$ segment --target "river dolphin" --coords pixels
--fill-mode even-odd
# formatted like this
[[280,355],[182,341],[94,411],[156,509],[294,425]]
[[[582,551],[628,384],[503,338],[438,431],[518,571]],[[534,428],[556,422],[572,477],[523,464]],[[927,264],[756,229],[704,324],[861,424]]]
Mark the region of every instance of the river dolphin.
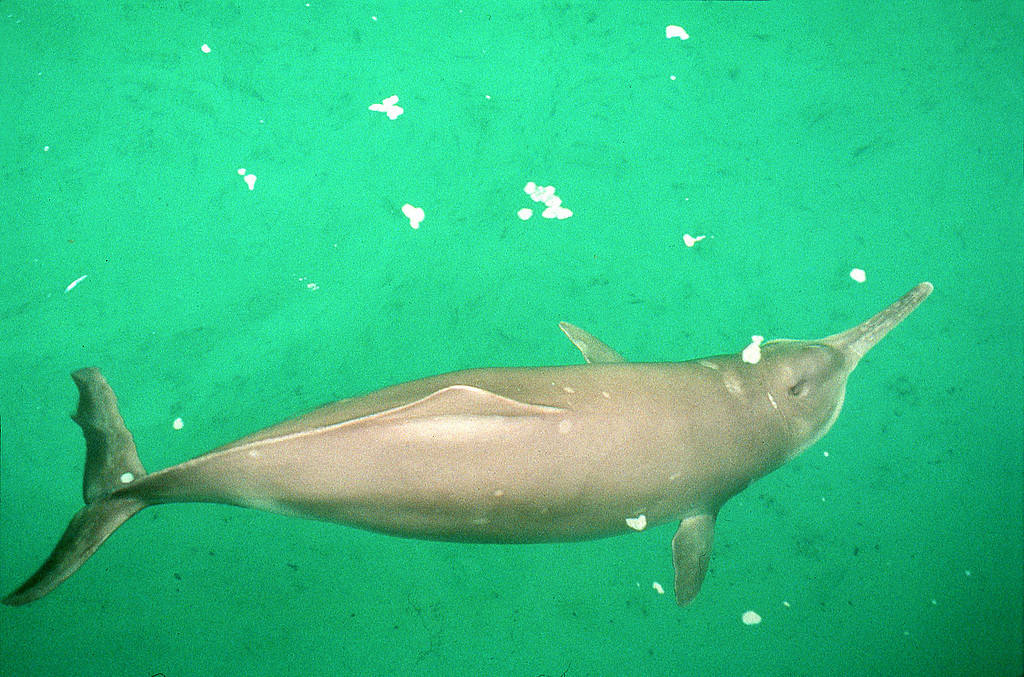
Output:
[[883,311],[847,331],[813,341],[777,340],[734,354],[673,363],[630,363],[587,332],[565,322],[559,326],[582,353],[587,364],[571,366],[469,369],[416,380],[336,402],[255,433],[173,467],[147,474],[121,417],[113,391],[97,368],[83,368],[71,374],[80,394],[74,417],[85,436],[84,503],[41,568],[2,602],[19,606],[43,597],[76,571],[121,524],[146,506],[174,502],[215,502],[334,522],[406,537],[469,542],[516,543],[584,540],[626,533],[680,519],[672,544],[675,598],[683,606],[697,595],[707,570],[717,512],[728,499],[820,439],[835,422],[843,401],[847,378],[864,354],[917,307],[933,289],[924,281]]

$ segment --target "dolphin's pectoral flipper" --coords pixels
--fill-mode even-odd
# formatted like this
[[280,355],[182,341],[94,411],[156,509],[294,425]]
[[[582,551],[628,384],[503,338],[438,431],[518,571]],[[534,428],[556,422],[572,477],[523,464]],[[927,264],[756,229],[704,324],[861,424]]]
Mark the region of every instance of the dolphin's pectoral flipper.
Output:
[[72,417],[82,428],[87,448],[83,487],[85,505],[72,519],[52,553],[38,570],[16,590],[2,600],[5,605],[23,605],[46,595],[77,570],[117,528],[147,504],[130,494],[115,494],[119,488],[125,487],[146,474],[137,454],[131,433],[126,428],[119,412],[115,395],[97,368],[85,368],[72,373],[80,395],[78,408]]
[[575,346],[579,349],[587,363],[617,363],[626,362],[625,358],[609,346],[579,327],[563,321],[558,324],[560,328]]
[[698,594],[707,570],[712,548],[713,534],[716,516],[708,514],[699,514],[682,520],[678,529],[672,540],[673,561],[675,573],[674,586],[677,604],[681,606],[688,604]]

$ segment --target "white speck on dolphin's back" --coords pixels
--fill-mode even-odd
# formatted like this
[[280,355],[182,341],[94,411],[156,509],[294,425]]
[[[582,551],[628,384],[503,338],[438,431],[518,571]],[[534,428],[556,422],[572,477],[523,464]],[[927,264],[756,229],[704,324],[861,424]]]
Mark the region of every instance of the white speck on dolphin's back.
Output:
[[765,337],[758,335],[753,335],[751,338],[751,342],[742,352],[742,360],[747,363],[751,364],[755,364],[759,362],[761,358],[761,351],[760,347]]

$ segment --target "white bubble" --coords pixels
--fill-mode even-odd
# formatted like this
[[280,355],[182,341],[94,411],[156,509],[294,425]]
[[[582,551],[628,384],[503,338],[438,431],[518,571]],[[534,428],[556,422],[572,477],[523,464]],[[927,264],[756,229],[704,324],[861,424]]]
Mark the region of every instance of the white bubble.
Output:
[[244,176],[246,172],[245,168],[239,168],[237,171],[237,172],[240,176]]
[[852,279],[858,283],[862,283],[866,281],[866,273],[863,269],[855,268],[850,271],[849,275]]
[[200,48],[203,53],[210,53],[211,51],[211,47],[210,49],[209,45],[204,43]]
[[754,625],[759,624],[762,620],[761,616],[753,610],[748,610],[742,614],[742,622],[746,625]]
[[178,417],[173,421],[172,426],[174,430],[181,430],[184,424],[182,418]]
[[530,219],[533,214],[533,210],[528,208],[523,208],[517,211],[517,217],[524,221]]

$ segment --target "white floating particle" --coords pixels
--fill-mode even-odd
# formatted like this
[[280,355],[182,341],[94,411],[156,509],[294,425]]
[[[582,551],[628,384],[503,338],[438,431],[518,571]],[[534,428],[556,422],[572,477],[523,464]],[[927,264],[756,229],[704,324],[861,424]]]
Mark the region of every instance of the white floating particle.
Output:
[[625,521],[629,527],[637,531],[641,531],[645,529],[647,525],[647,520],[645,514],[641,514],[634,518],[626,518]]
[[314,282],[310,282],[306,284],[306,288],[314,291],[319,289],[319,286]]
[[933,598],[932,600],[931,598],[931,603],[932,605],[936,605],[938,604],[937,600]]
[[542,211],[541,216],[547,219],[554,219],[563,220],[572,216],[572,211],[560,206],[553,207],[548,207]]
[[759,335],[754,335],[751,337],[752,341],[742,352],[742,360],[747,363],[751,364],[755,364],[759,362],[761,358],[761,351],[760,346],[764,339],[764,337]]
[[527,194],[531,194],[537,190],[537,186],[533,181],[529,181],[524,185],[524,190]]
[[254,186],[257,178],[254,174],[248,174],[244,176],[244,180],[248,187],[250,191],[254,190]]
[[655,581],[652,584],[652,588],[660,595],[664,595],[664,588],[659,582]]
[[204,43],[200,48],[203,53],[210,53],[211,51],[211,47],[210,49],[209,45]]
[[555,190],[554,186],[547,186],[545,187],[541,186],[532,192],[531,197],[535,202],[546,202],[555,194]]
[[965,570],[965,576],[970,577],[972,574],[971,570]]
[[533,210],[528,208],[523,208],[517,211],[517,217],[524,221],[530,219],[533,214]]
[[172,428],[175,430],[181,430],[184,424],[182,418],[178,417],[172,423]]
[[865,282],[866,278],[866,273],[863,269],[855,268],[850,271],[849,276],[855,281],[859,283]]
[[824,457],[829,457],[829,453],[828,451],[824,451],[823,454]]
[[384,99],[380,104],[376,103],[370,105],[368,110],[382,112],[386,113],[389,119],[394,120],[404,112],[403,108],[396,105],[399,99],[398,95],[393,95]]
[[683,40],[689,39],[689,35],[687,33],[682,27],[675,25],[668,25],[665,30],[666,38],[669,39],[677,37]]
[[790,608],[791,606],[789,602],[787,601],[783,601],[782,603],[786,608]]
[[120,475],[119,479],[122,484],[127,484],[131,483],[134,479],[134,475],[130,472],[126,472]]
[[424,209],[415,207],[408,203],[406,203],[401,207],[403,214],[410,220],[410,226],[414,229],[418,229],[420,224],[424,219]]
[[684,234],[683,238],[684,244],[688,247],[692,247],[698,242],[706,238],[706,235],[692,236],[689,234]]
[[742,622],[746,625],[754,625],[759,624],[762,620],[761,616],[753,610],[748,610],[742,614]]
[[676,80],[676,76],[674,75],[670,75],[670,80],[674,81]]
[[244,176],[246,172],[245,168],[239,168],[237,171],[237,172],[240,176]]
[[74,288],[88,276],[86,275],[82,275],[66,286],[65,294]]
[[44,152],[48,152],[50,150],[50,146],[46,145],[48,146],[44,146],[43,149]]

